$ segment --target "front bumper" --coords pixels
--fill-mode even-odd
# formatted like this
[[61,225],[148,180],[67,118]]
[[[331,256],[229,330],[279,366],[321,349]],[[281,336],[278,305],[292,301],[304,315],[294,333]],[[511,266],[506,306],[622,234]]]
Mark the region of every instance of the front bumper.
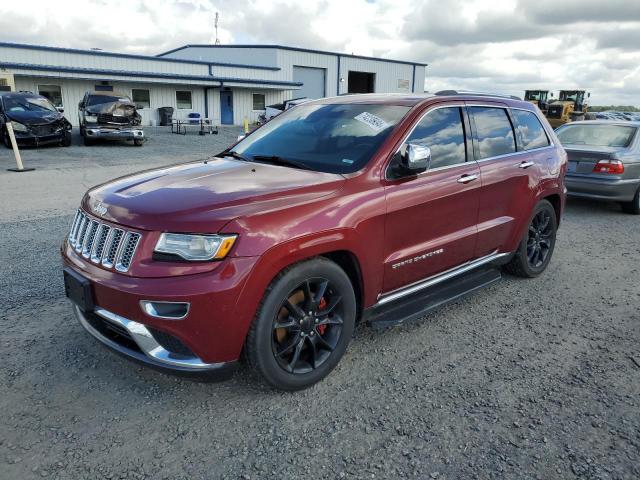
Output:
[[144,139],[144,131],[142,128],[130,127],[124,127],[120,128],[116,127],[94,126],[86,126],[85,129],[86,135],[91,138],[123,139],[127,140],[140,139]]
[[14,134],[16,141],[19,146],[37,146],[55,143],[61,143],[65,138],[67,131],[63,129],[64,130],[47,135],[39,135],[29,132],[14,132]]
[[640,187],[640,179],[600,178],[595,178],[591,176],[572,175],[567,174],[565,178],[565,184],[570,196],[604,200],[626,202],[631,201]]
[[[257,301],[243,299],[244,290],[258,257],[231,257],[216,265],[213,270],[200,273],[184,274],[185,266],[179,263],[167,262],[161,272],[158,264],[150,277],[136,277],[99,266],[83,258],[65,241],[62,246],[63,268],[71,269],[89,282],[94,308],[86,315],[120,325],[120,329],[129,327],[142,331],[143,327],[156,336],[158,344],[171,347],[177,343],[180,348],[164,348],[169,351],[191,358],[187,363],[178,365],[183,369],[192,369],[199,364],[208,365],[236,362],[241,353],[248,329],[255,313]],[[154,316],[144,306],[146,301],[161,303],[188,303],[188,310],[185,315],[172,318],[164,318],[160,315]],[[156,356],[145,353],[154,351],[155,347],[146,349],[137,342],[133,346],[140,356],[120,351],[133,358],[142,356],[152,365],[172,369],[162,351]],[[134,335],[133,340],[143,339]]]
[[126,357],[158,369],[170,371],[191,376],[215,379],[227,379],[235,369],[237,362],[229,362],[207,363],[194,355],[177,354],[167,349],[158,342],[152,333],[144,324],[127,319],[107,310],[100,308],[89,314],[82,311],[78,306],[73,305],[74,314],[84,328],[94,337],[112,350]]

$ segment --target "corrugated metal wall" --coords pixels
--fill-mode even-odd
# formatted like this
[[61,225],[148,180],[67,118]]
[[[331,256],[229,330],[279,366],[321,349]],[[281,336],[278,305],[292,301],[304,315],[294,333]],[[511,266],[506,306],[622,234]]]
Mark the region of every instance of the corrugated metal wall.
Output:
[[188,75],[208,75],[208,65],[173,62],[164,59],[144,58],[131,58],[85,53],[73,53],[50,50],[44,50],[24,48],[0,47],[0,61],[11,63],[28,64],[84,68],[130,71],[137,72],[170,73]]
[[[176,110],[176,114],[181,117],[186,117],[189,112],[200,112],[204,117],[204,87],[184,85],[178,86],[153,84],[155,83],[111,82],[116,92],[131,95],[132,89],[149,89],[151,108],[140,110],[145,125],[149,125],[152,120],[158,121],[157,108],[167,106],[176,108],[176,90],[188,90],[192,92],[192,109],[184,109]],[[78,124],[78,104],[82,99],[86,91],[94,90],[94,85],[101,83],[96,80],[79,80],[16,76],[16,89],[38,93],[38,85],[57,85],[61,87],[65,117],[76,127]]]
[[411,82],[413,74],[413,65],[409,65],[348,57],[342,57],[341,62],[340,77],[344,79],[340,84],[340,89],[339,93],[343,94],[348,92],[348,75],[349,71],[354,71],[375,73],[375,93],[411,93]]

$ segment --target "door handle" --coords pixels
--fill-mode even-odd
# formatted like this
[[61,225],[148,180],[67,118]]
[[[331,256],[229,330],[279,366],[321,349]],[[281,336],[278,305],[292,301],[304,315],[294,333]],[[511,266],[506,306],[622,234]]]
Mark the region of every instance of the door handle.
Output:
[[519,168],[526,169],[534,165],[534,162],[528,161],[524,161],[518,165]]
[[458,183],[465,184],[475,180],[479,178],[478,175],[474,174],[470,175],[466,174],[463,174],[457,181]]

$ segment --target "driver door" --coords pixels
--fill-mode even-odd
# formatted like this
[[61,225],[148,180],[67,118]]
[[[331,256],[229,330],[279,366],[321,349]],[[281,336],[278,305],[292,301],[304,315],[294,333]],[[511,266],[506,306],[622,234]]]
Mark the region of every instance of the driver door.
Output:
[[423,173],[387,179],[385,190],[387,208],[385,234],[384,293],[394,291],[455,267],[472,259],[476,243],[479,200],[480,170],[473,156],[468,118],[463,104],[448,104],[444,106],[435,106],[425,113],[413,128],[404,143],[426,145],[432,150],[431,166]]

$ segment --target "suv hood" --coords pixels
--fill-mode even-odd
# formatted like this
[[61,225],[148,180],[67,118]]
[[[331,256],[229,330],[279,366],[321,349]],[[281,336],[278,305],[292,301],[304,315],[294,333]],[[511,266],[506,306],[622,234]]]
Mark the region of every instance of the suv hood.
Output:
[[233,159],[214,158],[206,163],[202,162],[185,164],[167,168],[150,170],[115,180],[91,189],[84,197],[82,206],[85,211],[109,221],[144,230],[204,233],[216,233],[231,220],[239,217],[282,209],[309,202],[337,191],[345,180],[341,175],[317,172],[259,163],[251,163]]

